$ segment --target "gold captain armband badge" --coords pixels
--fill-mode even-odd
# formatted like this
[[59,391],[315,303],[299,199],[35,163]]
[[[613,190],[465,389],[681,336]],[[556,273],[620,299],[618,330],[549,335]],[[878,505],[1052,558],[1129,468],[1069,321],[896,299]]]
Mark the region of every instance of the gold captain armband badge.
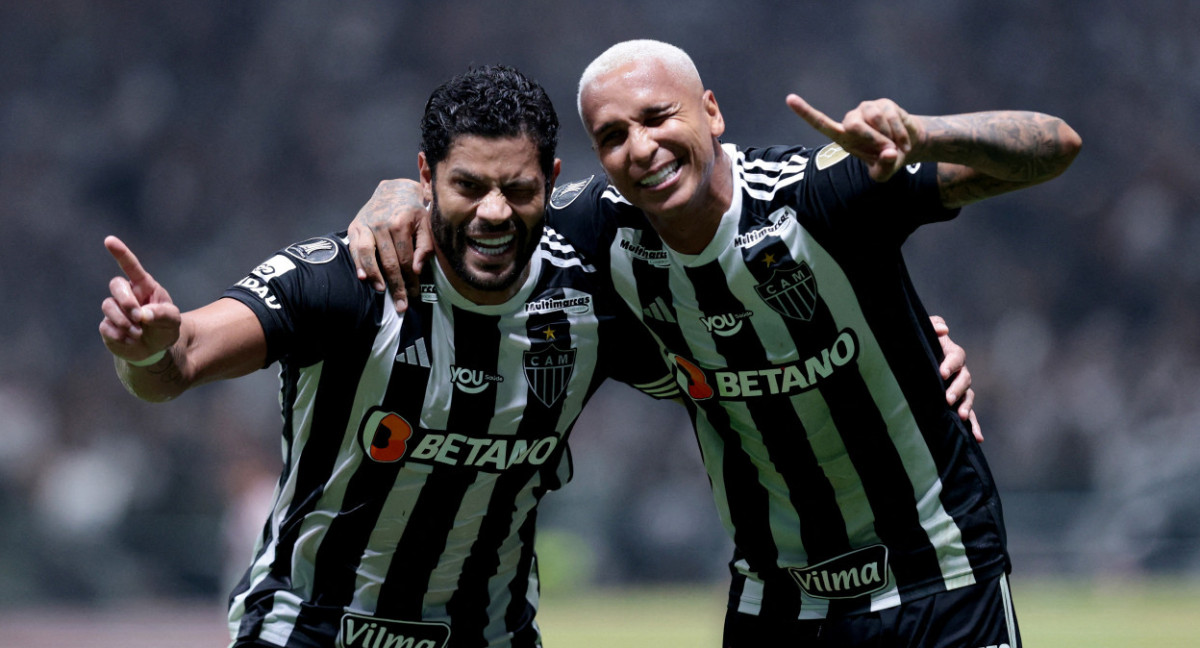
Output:
[[830,143],[819,150],[815,156],[816,165],[818,170],[822,170],[834,165],[851,155],[838,144],[834,143]]

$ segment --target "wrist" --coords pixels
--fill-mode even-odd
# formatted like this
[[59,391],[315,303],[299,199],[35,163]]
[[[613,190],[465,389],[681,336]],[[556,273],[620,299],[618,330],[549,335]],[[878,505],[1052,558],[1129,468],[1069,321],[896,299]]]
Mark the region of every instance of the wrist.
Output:
[[158,363],[166,356],[167,350],[165,348],[141,360],[133,360],[125,359],[126,363],[135,367],[147,367]]

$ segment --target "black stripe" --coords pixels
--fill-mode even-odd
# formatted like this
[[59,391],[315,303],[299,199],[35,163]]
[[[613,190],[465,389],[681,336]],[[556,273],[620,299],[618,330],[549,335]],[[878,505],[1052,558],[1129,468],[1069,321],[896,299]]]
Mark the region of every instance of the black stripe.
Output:
[[[748,456],[743,452],[739,436],[732,426],[728,414],[716,399],[697,401],[685,397],[684,402],[693,421],[693,430],[700,409],[722,440],[724,453],[720,460],[728,501],[737,503],[728,507],[734,534],[733,540],[738,547],[749,548],[745,558],[756,568],[776,565],[778,554],[769,526],[768,495],[758,480],[757,470]],[[655,268],[643,262],[634,259],[632,270],[640,304],[643,309],[653,306],[666,307],[674,322],[667,322],[657,318],[643,317],[643,321],[667,348],[681,354],[687,354],[689,349],[679,325],[669,286],[668,270]],[[640,245],[648,249],[664,249],[661,241],[652,230],[646,229]]]
[[[849,540],[833,488],[825,476],[807,438],[807,432],[789,400],[785,398],[757,398],[745,402],[771,459],[772,467],[787,485],[789,499],[799,514],[801,539],[809,556],[833,556],[849,550]],[[700,267],[687,268],[687,274],[694,288],[701,312],[710,317],[725,314],[743,314],[747,307],[730,292],[720,265],[715,261]],[[745,319],[736,333],[729,336],[711,335],[712,344],[730,367],[764,368],[770,364],[757,333],[749,319]],[[775,565],[752,564],[755,570],[775,569]]]
[[[264,616],[269,612],[274,591],[280,589],[290,589],[292,556],[305,517],[315,509],[333,468],[343,438],[338,434],[320,432],[344,430],[347,413],[353,404],[357,384],[373,342],[373,335],[347,337],[342,348],[333,350],[325,363],[312,406],[312,423],[309,436],[296,471],[297,475],[295,493],[298,499],[292,501],[282,524],[269,574],[246,599],[247,612],[239,627],[244,636],[257,636]],[[288,367],[285,375],[298,377],[298,372]],[[294,430],[289,429],[284,434],[294,439]],[[295,387],[295,377],[290,384]]]
[[449,533],[453,528],[465,493],[473,482],[474,471],[438,469],[433,471],[426,479],[420,495],[405,523],[405,527],[380,590],[376,615],[385,618],[413,620],[422,618],[424,596],[427,591],[431,575],[444,551]]
[[[886,422],[876,406],[860,371],[848,366],[819,381],[817,386],[827,405],[860,480],[875,519],[875,532],[892,552],[903,551],[903,556],[892,555],[891,566],[899,584],[920,581],[940,572],[935,551],[920,521],[913,489],[900,486],[911,484],[898,451],[889,436]],[[837,324],[823,298],[819,297],[810,322],[788,317],[783,318],[802,359],[817,356],[840,334]],[[785,246],[777,241],[765,248],[780,264],[792,261]],[[762,282],[770,276],[766,270],[751,264],[751,269]],[[815,562],[834,556],[812,553],[810,558]]]
[[[371,460],[364,438],[356,439],[363,454],[361,464],[349,480],[340,507],[325,536],[313,564],[313,591],[319,594],[322,607],[342,607],[351,604],[357,579],[356,570],[364,555],[371,536],[379,522],[380,513],[387,501],[387,494],[394,486],[404,462],[380,463]],[[393,363],[383,403],[387,404],[385,411],[397,413],[413,428],[413,435],[409,440],[409,448],[419,437],[420,416],[425,393],[413,386],[427,384],[430,368],[406,363]],[[421,342],[422,322],[430,317],[428,305],[413,305],[405,316],[399,337],[398,352],[402,353],[410,346]],[[297,626],[304,627],[309,621],[302,610]]]
[[500,564],[499,551],[504,541],[510,535],[515,511],[513,504],[521,490],[526,487],[535,470],[522,466],[511,470],[497,477],[487,511],[468,556],[464,562],[457,588],[447,605],[448,612],[453,620],[456,645],[469,645],[476,639],[479,645],[483,644],[483,634],[488,622],[488,607],[491,602],[489,591],[489,580],[496,575]]

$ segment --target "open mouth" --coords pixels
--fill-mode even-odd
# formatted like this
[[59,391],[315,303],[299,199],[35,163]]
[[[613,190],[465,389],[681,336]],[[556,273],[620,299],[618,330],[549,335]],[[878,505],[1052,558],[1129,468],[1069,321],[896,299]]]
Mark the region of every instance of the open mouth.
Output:
[[471,237],[467,238],[468,244],[472,249],[481,254],[488,256],[494,256],[502,254],[510,248],[515,238],[515,234],[510,233],[505,235],[483,239]]
[[675,177],[679,171],[680,165],[679,161],[675,160],[658,171],[639,180],[638,184],[643,187],[648,188],[654,188],[661,185]]

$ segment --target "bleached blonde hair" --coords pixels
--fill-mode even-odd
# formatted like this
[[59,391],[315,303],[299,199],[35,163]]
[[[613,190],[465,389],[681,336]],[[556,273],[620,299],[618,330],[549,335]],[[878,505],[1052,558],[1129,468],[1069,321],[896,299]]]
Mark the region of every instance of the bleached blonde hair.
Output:
[[646,39],[637,39],[618,43],[610,47],[591,62],[585,69],[580,78],[577,94],[577,110],[582,121],[582,92],[599,77],[629,63],[651,60],[656,60],[663,64],[672,76],[703,88],[698,70],[690,56],[681,48],[661,41]]

